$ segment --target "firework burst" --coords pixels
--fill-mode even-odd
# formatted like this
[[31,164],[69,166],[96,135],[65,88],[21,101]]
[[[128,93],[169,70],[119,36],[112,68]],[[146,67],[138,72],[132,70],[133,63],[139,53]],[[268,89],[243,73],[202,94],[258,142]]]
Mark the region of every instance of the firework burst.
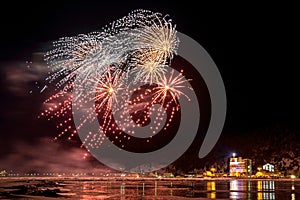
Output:
[[162,103],[163,105],[165,101],[168,96],[170,96],[172,101],[174,101],[177,105],[178,103],[177,98],[179,98],[181,96],[183,96],[190,100],[188,96],[183,93],[182,90],[185,86],[182,84],[188,81],[191,81],[191,79],[187,80],[184,77],[181,73],[179,75],[175,76],[174,75],[174,70],[172,70],[171,73],[170,77],[168,77],[165,75],[162,77],[160,82],[158,82],[158,86],[156,87],[156,91],[153,100],[153,102],[156,102],[158,100],[162,101]]
[[106,116],[112,108],[112,106],[117,105],[118,103],[117,98],[117,94],[120,90],[124,89],[121,77],[121,75],[117,73],[113,73],[112,69],[108,67],[105,74],[99,78],[96,79],[95,82],[97,84],[96,89],[96,95],[94,91],[91,91],[92,94],[95,94],[94,100],[97,102],[101,102],[96,106],[96,109],[100,111],[104,109],[104,116]]
[[135,80],[136,81],[142,81],[147,83],[148,82],[151,84],[155,82],[158,82],[159,80],[165,72],[166,70],[167,65],[160,63],[154,60],[150,60],[147,62],[145,62],[141,65],[138,64],[137,67],[132,70],[133,74],[134,72],[136,77]]
[[161,19],[157,17],[153,21],[153,25],[149,26],[145,26],[145,28],[140,31],[139,40],[141,44],[140,46],[143,46],[142,51],[143,52],[138,59],[142,61],[142,62],[146,60],[153,60],[159,63],[165,63],[168,59],[172,59],[173,55],[176,51],[178,47],[179,42],[176,35],[176,26],[172,26],[171,20],[168,21],[164,18]]
[[[46,81],[50,84],[55,84],[60,91],[45,101],[45,104],[55,103],[41,113],[41,116],[47,116],[50,121],[54,115],[58,118],[72,112],[72,93],[74,80],[80,77],[79,87],[76,102],[78,108],[87,102],[94,102],[94,107],[86,108],[85,112],[80,119],[80,124],[76,127],[77,131],[72,129],[70,117],[64,124],[60,122],[57,128],[67,127],[57,136],[60,137],[66,133],[71,132],[69,139],[85,124],[91,121],[98,120],[100,133],[89,132],[82,142],[86,147],[91,148],[99,147],[104,137],[108,137],[115,143],[122,143],[128,140],[141,128],[150,136],[155,134],[161,129],[166,130],[172,120],[178,106],[177,97],[186,96],[182,91],[185,80],[183,76],[174,76],[172,71],[170,78],[166,73],[179,44],[175,27],[167,17],[150,11],[138,9],[132,12],[126,16],[109,24],[102,31],[79,35],[74,37],[64,37],[53,43],[54,48],[45,54],[45,59],[51,71]],[[147,88],[141,87],[130,89],[136,82],[142,82]],[[70,95],[61,102],[56,102],[65,94]],[[171,113],[166,125],[166,118],[163,117],[164,113]],[[155,116],[152,124],[149,125],[151,116]],[[87,95],[81,95],[81,91],[89,91]],[[158,109],[155,104],[163,105]],[[120,112],[116,117],[115,112]],[[117,98],[121,95],[121,101]],[[125,132],[131,135],[123,135]],[[96,110],[97,116],[93,115]]]

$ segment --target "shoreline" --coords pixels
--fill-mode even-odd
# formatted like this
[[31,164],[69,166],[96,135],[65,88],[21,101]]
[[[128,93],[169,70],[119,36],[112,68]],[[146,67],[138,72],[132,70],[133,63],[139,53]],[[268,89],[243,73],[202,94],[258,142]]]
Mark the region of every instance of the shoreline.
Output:
[[49,179],[58,180],[65,180],[94,181],[108,181],[112,180],[119,181],[150,181],[228,181],[232,180],[243,181],[292,181],[300,181],[300,178],[293,178],[295,179],[289,178],[236,178],[232,177],[228,178],[165,178],[143,177],[138,177],[140,178],[132,177],[92,177],[94,176],[86,177],[75,177],[71,176],[59,177],[54,177],[56,176],[51,177],[35,176],[36,177],[24,176],[20,176],[18,177],[0,177],[0,180],[51,180]]

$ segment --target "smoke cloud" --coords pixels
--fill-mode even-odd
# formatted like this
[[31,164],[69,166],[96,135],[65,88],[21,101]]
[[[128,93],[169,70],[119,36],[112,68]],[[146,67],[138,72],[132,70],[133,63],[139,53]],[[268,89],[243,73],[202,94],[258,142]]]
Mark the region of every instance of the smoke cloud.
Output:
[[84,149],[72,147],[66,147],[62,146],[62,144],[55,142],[48,138],[42,138],[33,144],[22,142],[16,142],[14,145],[13,152],[9,153],[3,157],[0,163],[0,170],[11,171],[15,173],[90,173],[95,172],[100,173],[108,170],[104,166],[98,167],[100,166],[95,167],[91,160],[91,155]]

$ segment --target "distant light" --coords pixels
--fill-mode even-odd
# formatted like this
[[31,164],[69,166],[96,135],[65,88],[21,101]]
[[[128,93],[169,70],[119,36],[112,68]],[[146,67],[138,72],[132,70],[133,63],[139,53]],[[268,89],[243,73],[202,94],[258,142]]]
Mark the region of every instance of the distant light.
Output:
[[297,177],[294,175],[289,176],[293,179],[295,179]]
[[236,155],[236,153],[232,153],[232,156],[235,157]]

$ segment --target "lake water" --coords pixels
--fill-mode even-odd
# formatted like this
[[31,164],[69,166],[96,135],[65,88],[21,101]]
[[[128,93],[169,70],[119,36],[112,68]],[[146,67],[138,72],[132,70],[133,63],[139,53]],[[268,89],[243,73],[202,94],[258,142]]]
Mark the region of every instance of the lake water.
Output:
[[159,179],[137,178],[46,178],[0,178],[0,199],[86,199],[90,200],[95,199],[143,199],[147,200],[178,199],[252,199],[260,200],[267,199],[267,200],[278,199],[286,200],[289,199],[293,200],[300,199],[300,180],[294,180],[219,180],[187,179]]

